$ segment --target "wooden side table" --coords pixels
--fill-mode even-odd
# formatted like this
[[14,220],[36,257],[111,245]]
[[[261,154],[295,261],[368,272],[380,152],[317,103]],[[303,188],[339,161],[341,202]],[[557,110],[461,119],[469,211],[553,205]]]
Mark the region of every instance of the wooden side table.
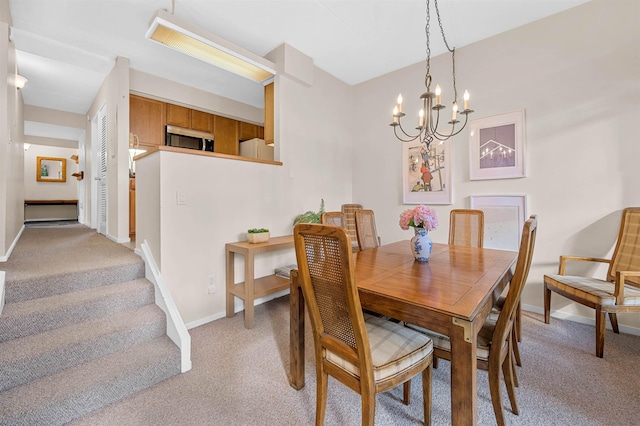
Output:
[[[262,297],[289,288],[290,280],[274,274],[259,278],[254,278],[254,257],[258,254],[287,249],[294,248],[293,235],[270,238],[267,242],[254,244],[245,241],[226,244],[226,316],[230,318],[234,316],[234,296],[243,299],[245,307],[244,318],[245,328],[252,328],[254,324],[254,299]],[[245,281],[235,285],[234,259],[236,253],[244,255]]]

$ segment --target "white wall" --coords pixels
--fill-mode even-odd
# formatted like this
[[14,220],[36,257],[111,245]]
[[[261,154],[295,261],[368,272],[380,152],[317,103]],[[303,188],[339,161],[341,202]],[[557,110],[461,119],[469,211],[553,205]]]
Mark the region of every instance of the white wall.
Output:
[[[526,111],[527,177],[522,179],[469,181],[468,129],[453,139],[453,205],[435,206],[440,220],[439,229],[430,234],[435,242],[447,242],[449,209],[469,207],[469,196],[485,194],[528,194],[529,213],[539,214],[539,230],[533,264],[523,296],[523,304],[540,311],[543,301],[543,274],[556,273],[559,254],[609,256],[616,238],[621,209],[640,205],[640,188],[637,175],[640,146],[637,135],[637,123],[640,116],[640,25],[640,3],[628,1],[594,1],[556,15],[456,50],[458,92],[468,88],[472,95],[473,119],[522,109]],[[378,230],[385,242],[407,239],[411,236],[398,227],[398,214],[409,206],[402,205],[401,142],[397,141],[388,125],[396,96],[400,91],[406,100],[404,112],[418,111],[418,98],[424,90],[424,62],[355,86],[355,105],[352,115],[354,125],[353,200],[375,209]],[[450,80],[450,59],[440,56],[432,59],[432,76],[437,83]],[[579,309],[560,296],[554,295],[552,309],[593,319],[593,310]],[[622,325],[640,327],[638,315],[620,314]],[[453,92],[445,85],[445,99]]]
[[[315,69],[314,84],[309,88],[280,75],[276,81],[276,96],[279,109],[276,139],[284,165],[280,166],[168,152],[157,152],[137,160],[136,190],[137,194],[137,244],[146,239],[160,242],[149,244],[156,259],[160,258],[160,267],[186,324],[194,325],[225,315],[225,243],[246,240],[246,230],[255,227],[269,228],[272,236],[291,234],[293,217],[307,210],[318,210],[321,198],[325,199],[328,209],[339,209],[342,203],[351,201],[351,145],[349,117],[352,107],[351,88],[320,69]],[[256,258],[256,277],[272,274],[273,268],[295,262],[295,253],[291,250],[267,254]],[[244,280],[242,256],[236,263],[236,282]],[[207,294],[210,275],[215,275],[217,286],[216,294]],[[186,195],[187,205],[176,205],[176,194],[179,190]],[[160,188],[155,187],[154,176],[159,176]]]
[[15,244],[23,226],[24,218],[23,202],[24,198],[23,185],[23,150],[24,136],[23,113],[23,101],[21,92],[17,90],[13,82],[15,74],[18,73],[15,48],[9,40],[9,31],[10,15],[7,3],[3,1],[0,5],[0,58],[2,58],[0,69],[0,190],[0,258],[5,260]]

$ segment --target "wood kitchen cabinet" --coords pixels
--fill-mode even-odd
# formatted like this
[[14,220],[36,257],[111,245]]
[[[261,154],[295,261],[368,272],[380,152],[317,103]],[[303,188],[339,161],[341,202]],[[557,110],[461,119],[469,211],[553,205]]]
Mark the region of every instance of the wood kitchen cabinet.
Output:
[[135,134],[138,138],[139,145],[151,147],[164,145],[165,129],[165,104],[160,101],[141,97],[131,94],[130,97],[130,133]]
[[213,115],[208,113],[196,110],[191,110],[191,129],[211,133],[213,133],[213,126],[214,122]]
[[244,141],[249,140],[255,138],[263,138],[264,132],[263,127],[253,124],[244,122],[240,122],[239,125],[240,126],[239,131],[239,140]]
[[214,115],[214,152],[234,155],[238,155],[239,149],[239,122],[236,120],[220,116]]
[[274,82],[264,86],[264,139],[266,144],[274,144]]
[[177,105],[166,103],[166,124],[185,128],[191,128],[191,109]]
[[135,190],[136,192],[135,185],[135,178],[129,178],[129,234],[131,240],[135,240],[136,228],[136,203]]

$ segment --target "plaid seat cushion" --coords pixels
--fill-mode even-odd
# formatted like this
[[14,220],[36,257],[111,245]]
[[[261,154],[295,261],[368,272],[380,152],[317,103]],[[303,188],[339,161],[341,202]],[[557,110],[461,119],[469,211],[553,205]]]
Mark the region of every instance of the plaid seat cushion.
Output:
[[[617,304],[614,295],[615,285],[607,281],[587,277],[564,275],[544,275],[544,281],[547,285],[591,302],[605,306],[612,306]],[[621,305],[632,306],[640,306],[640,289],[629,285],[624,285],[624,299]]]
[[[476,358],[483,360],[488,360],[491,341],[499,315],[498,311],[491,311],[478,335],[477,339]],[[406,327],[410,328],[426,335],[433,341],[434,347],[444,351],[451,352],[451,345],[449,337],[445,335],[436,332],[407,322]]]
[[[430,339],[425,335],[409,329],[393,322],[389,321],[384,317],[367,316],[365,323],[371,348],[374,376],[374,381],[383,381],[391,378],[429,356],[433,350],[433,345]],[[361,376],[359,368],[331,351],[327,351],[327,360],[357,377]]]

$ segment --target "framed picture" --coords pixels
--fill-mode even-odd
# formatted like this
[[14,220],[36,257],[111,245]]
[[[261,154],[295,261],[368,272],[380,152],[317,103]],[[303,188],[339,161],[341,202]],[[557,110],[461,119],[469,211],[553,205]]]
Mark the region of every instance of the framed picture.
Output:
[[470,141],[469,145],[470,153],[470,180],[477,180],[518,178],[525,177],[525,113],[523,109],[514,112],[497,115],[470,121],[469,129]]
[[526,195],[484,195],[480,196],[471,196],[471,208],[484,211],[484,247],[489,248],[518,251],[519,249],[520,239],[524,223],[527,217],[527,202]]
[[403,144],[403,160],[402,164],[403,170],[403,203],[408,204],[451,204],[452,193],[451,189],[451,162],[449,144],[449,140],[442,142],[435,140],[428,149],[425,144],[418,141]]

